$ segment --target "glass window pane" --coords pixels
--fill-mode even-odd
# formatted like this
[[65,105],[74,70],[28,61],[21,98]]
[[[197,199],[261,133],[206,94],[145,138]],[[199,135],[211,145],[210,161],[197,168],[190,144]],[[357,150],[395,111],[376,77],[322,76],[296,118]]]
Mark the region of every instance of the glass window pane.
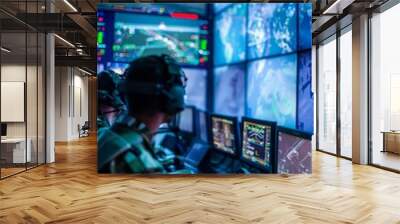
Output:
[[27,32],[27,47],[28,51],[27,72],[26,88],[27,93],[26,98],[27,108],[26,106],[27,114],[27,140],[30,145],[30,157],[27,164],[28,168],[33,167],[37,165],[38,156],[37,152],[38,146],[37,140],[38,124],[38,118],[37,120],[38,110],[37,106],[38,102],[38,90],[37,85],[38,77],[38,69],[37,65],[38,61],[38,48],[37,50],[38,42],[38,36],[36,32]]
[[[1,119],[3,130],[1,144],[1,169],[2,177],[8,176],[25,170],[26,160],[30,161],[30,141],[26,142],[25,100],[26,80],[26,32],[15,32],[1,33],[1,48],[7,50],[1,50]],[[28,151],[25,149],[28,145]]]
[[400,110],[399,106],[400,84],[400,65],[398,57],[400,50],[400,46],[398,42],[400,38],[400,34],[395,27],[398,27],[398,21],[400,21],[400,4],[399,4],[382,13],[374,15],[371,20],[372,30],[372,43],[371,56],[372,60],[371,89],[371,119],[372,123],[371,127],[372,137],[372,163],[393,169],[400,170]]
[[319,46],[318,53],[318,123],[318,145],[319,149],[332,153],[336,153],[336,106],[336,40],[334,37],[334,40]]
[[340,109],[341,131],[341,155],[347,157],[352,158],[352,34],[351,30],[342,35],[340,38],[340,96]]

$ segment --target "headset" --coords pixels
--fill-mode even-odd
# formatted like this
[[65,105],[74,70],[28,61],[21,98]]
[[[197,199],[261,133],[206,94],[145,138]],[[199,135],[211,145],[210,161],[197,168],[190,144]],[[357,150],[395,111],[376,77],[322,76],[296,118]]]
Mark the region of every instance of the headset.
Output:
[[[123,110],[124,104],[118,91],[118,85],[119,81],[115,78],[116,74],[111,71],[104,71],[101,73],[107,74],[112,80],[112,83],[107,83],[110,84],[114,84],[114,87],[111,87],[112,91],[103,89],[98,89],[97,92],[98,102],[109,106],[114,108],[116,109],[108,112],[101,112],[104,113],[108,113],[117,112]],[[110,80],[102,80],[106,82],[111,82]]]
[[[185,91],[185,84],[187,79],[183,71],[176,61],[176,60],[171,57],[164,54],[160,56],[147,56],[149,57],[153,57],[160,61],[163,66],[162,71],[161,77],[158,77],[157,82],[153,83],[149,82],[131,81],[127,81],[127,79],[120,83],[120,88],[122,92],[126,97],[127,102],[130,94],[136,94],[154,96],[161,97],[161,102],[158,109],[163,112],[169,115],[174,115],[180,112],[184,109],[185,105],[184,101]],[[134,72],[134,66],[135,60],[130,65],[125,71],[124,75],[126,79],[128,72]],[[168,77],[167,81],[164,77]]]

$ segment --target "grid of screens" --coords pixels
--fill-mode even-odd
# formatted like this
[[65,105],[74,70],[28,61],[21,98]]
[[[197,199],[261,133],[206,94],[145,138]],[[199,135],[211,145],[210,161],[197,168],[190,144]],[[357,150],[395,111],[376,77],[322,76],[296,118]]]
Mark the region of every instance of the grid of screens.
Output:
[[311,173],[311,138],[309,139],[282,131],[278,131],[278,173],[289,173],[293,174],[300,173]]
[[[312,119],[313,115],[310,111],[310,105],[313,100],[310,88],[303,86],[307,85],[307,69],[312,65],[307,60],[311,53],[311,21],[312,5],[308,3],[249,3],[247,4],[237,4],[225,6],[219,10],[220,5],[214,5],[215,19],[214,25],[215,29],[214,44],[215,53],[214,58],[214,112],[223,114],[240,116],[240,112],[229,109],[232,100],[228,99],[226,91],[220,89],[220,83],[231,80],[244,80],[244,101],[239,100],[242,105],[245,116],[265,120],[276,121],[280,126],[312,132]],[[240,68],[244,68],[244,79],[241,72],[232,72]],[[232,31],[231,26],[235,26],[235,31]],[[307,108],[299,108],[304,104]],[[241,108],[236,104],[234,108]],[[226,99],[224,104],[221,99]],[[224,84],[224,88],[229,85]],[[229,84],[234,85],[233,81]],[[305,88],[309,88],[301,92]]]
[[216,149],[232,155],[236,155],[237,149],[237,137],[236,123],[235,119],[231,118],[226,118],[214,116],[211,116],[211,123],[212,139],[214,148]]
[[241,117],[244,116],[245,90],[244,82],[245,76],[245,70],[244,65],[232,65],[230,66],[224,66],[214,69],[214,90],[215,94],[214,101],[214,111],[224,115]]
[[263,167],[267,168],[271,167],[271,150],[273,150],[272,141],[273,135],[271,126],[249,121],[243,121],[243,135],[242,154],[242,158]]

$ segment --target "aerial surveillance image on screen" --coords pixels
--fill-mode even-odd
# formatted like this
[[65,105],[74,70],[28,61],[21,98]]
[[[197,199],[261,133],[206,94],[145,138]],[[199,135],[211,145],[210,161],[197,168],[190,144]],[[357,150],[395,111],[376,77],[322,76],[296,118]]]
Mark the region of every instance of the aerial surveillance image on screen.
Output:
[[264,167],[271,167],[271,160],[270,156],[271,148],[271,126],[255,123],[248,121],[244,121],[243,126],[243,136],[242,153],[242,157],[247,160],[257,164],[258,165]]
[[234,139],[237,137],[235,131],[235,124],[232,120],[219,117],[214,117],[214,115],[211,119],[212,137],[213,144],[215,148],[219,150],[227,153],[233,155],[235,155],[237,150],[236,147],[236,143],[237,139]]
[[246,32],[246,18],[247,4],[234,4],[230,6],[217,15],[215,19],[214,38],[214,43],[215,49],[217,49],[214,53],[214,60],[216,65],[220,65],[232,63],[244,60],[246,52],[245,44]]
[[229,66],[218,67],[214,71],[214,112],[225,115],[241,117],[244,115],[245,91],[244,83],[245,71],[244,65],[233,65]]
[[259,3],[249,3],[249,14],[248,31],[247,45],[248,57],[250,59],[293,52],[297,50],[297,10],[297,5],[293,3],[271,3],[267,4]]
[[178,62],[184,65],[201,65],[206,63],[208,53],[207,48],[207,32],[208,26],[206,20],[197,20],[181,19],[164,16],[147,15],[126,13],[115,13],[114,35],[113,52],[113,60],[120,62],[129,62],[134,59],[142,56],[167,54],[176,58]]
[[298,24],[299,28],[298,29],[299,33],[298,37],[299,49],[310,49],[312,45],[312,26],[312,4],[308,3],[300,3],[298,6],[299,14],[298,12],[299,17]]
[[188,105],[196,106],[197,108],[202,110],[206,110],[206,105],[207,83],[207,71],[204,69],[199,69],[183,68],[184,72],[187,78],[187,82],[185,90],[186,91],[185,100],[185,104]]
[[307,51],[299,53],[298,62],[299,60],[298,75],[298,103],[297,108],[298,106],[298,112],[297,129],[311,133],[313,133],[314,123],[314,115],[313,117],[314,109],[313,107],[314,105],[312,88],[311,61],[311,51]]
[[290,128],[296,128],[296,108],[297,54],[291,54],[283,56],[260,60],[249,63],[247,77],[247,101],[246,116],[265,120],[276,121],[278,125]]
[[311,140],[289,134],[284,132],[278,131],[278,173],[289,173],[293,174],[306,173],[311,173]]

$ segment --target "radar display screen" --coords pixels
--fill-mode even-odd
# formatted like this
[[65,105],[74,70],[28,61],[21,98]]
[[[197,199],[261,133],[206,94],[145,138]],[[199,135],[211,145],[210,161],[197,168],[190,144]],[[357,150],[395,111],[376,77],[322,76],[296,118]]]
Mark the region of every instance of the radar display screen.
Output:
[[157,55],[166,54],[172,56],[177,59],[180,64],[184,65],[199,66],[206,65],[208,58],[208,42],[207,38],[208,28],[208,24],[206,20],[194,19],[183,19],[164,16],[147,15],[128,13],[115,13],[114,26],[114,39],[112,48],[113,54],[113,60],[117,62],[129,62],[137,58],[150,55]]
[[271,167],[271,153],[272,147],[271,149],[272,141],[272,127],[270,126],[248,121],[243,121],[243,136],[242,157],[245,159],[263,167]]
[[306,138],[292,134],[286,133],[278,130],[278,173],[289,173],[293,174],[306,173],[311,173],[311,137]]
[[224,118],[220,117],[213,116],[211,117],[212,129],[212,134],[213,144],[214,148],[232,155],[235,155],[237,150],[237,141],[236,126],[236,121],[233,119]]

